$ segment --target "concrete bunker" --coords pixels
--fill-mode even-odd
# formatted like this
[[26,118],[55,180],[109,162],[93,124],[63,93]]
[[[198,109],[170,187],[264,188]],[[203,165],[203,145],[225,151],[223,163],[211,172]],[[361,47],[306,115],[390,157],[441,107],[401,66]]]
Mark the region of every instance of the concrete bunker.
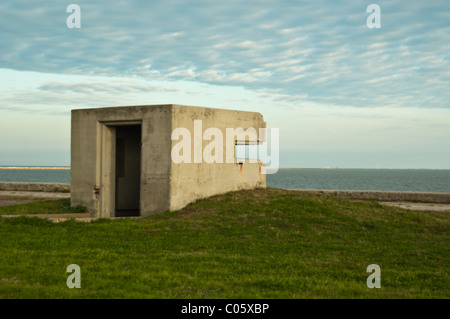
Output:
[[[178,210],[197,199],[234,190],[266,187],[266,176],[260,172],[263,165],[260,161],[246,162],[234,157],[235,145],[261,143],[266,138],[258,133],[259,129],[267,127],[261,113],[177,105],[163,105],[133,106],[72,110],[71,143],[71,204],[86,206],[91,217],[106,217],[147,216],[169,210]],[[210,135],[211,129],[222,131],[225,138],[228,128],[242,128],[246,133],[251,128],[257,132],[254,136],[246,136],[244,140],[234,136],[232,149],[224,143],[214,149],[214,154],[233,151],[232,161],[222,161],[206,162],[202,160],[197,147],[205,150],[218,137]],[[177,162],[172,159],[172,150],[181,141],[173,138],[173,131],[178,128],[183,128],[190,132],[192,137],[199,135],[206,136],[206,141],[195,137],[188,149],[182,150],[191,157],[192,161]],[[200,120],[202,125],[198,126]]]

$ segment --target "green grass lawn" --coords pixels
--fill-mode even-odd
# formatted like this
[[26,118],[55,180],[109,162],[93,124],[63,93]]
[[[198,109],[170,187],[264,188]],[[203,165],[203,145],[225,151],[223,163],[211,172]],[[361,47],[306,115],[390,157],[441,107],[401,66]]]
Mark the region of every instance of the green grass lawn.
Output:
[[[450,298],[450,215],[415,212],[381,205],[376,202],[349,201],[327,194],[314,195],[274,189],[262,189],[229,193],[198,201],[181,210],[144,218],[101,219],[90,223],[70,221],[59,223],[32,217],[0,218],[0,298]],[[81,289],[69,289],[66,285],[68,264],[78,264],[81,269]],[[366,284],[368,264],[378,264],[381,268],[381,288],[368,289]]]
[[30,203],[17,205],[8,206],[0,207],[0,215],[13,215],[36,214],[59,214],[76,213],[80,213],[85,212],[85,208],[80,206],[70,207],[70,199],[59,199],[57,200],[41,200]]

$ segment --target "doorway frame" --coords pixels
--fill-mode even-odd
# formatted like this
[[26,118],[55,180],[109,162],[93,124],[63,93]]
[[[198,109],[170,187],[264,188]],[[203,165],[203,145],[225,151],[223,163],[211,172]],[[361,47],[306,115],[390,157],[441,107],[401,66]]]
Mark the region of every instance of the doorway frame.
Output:
[[139,216],[142,215],[142,158],[143,153],[142,148],[143,142],[142,120],[126,120],[124,121],[98,121],[97,128],[96,185],[94,193],[97,209],[97,216],[101,218],[107,218],[116,217],[116,128],[119,126],[141,126],[141,142],[140,159],[141,165],[140,169],[139,206]]

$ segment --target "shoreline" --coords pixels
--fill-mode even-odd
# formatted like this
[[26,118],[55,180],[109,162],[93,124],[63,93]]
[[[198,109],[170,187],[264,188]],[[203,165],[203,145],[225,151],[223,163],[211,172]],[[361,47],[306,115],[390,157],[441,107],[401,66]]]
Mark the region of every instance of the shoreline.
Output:
[[[409,191],[393,191],[359,190],[336,190],[314,189],[287,189],[279,188],[279,190],[283,190],[289,192],[297,192],[307,194],[328,194],[333,195],[347,199],[356,200],[374,200],[382,202],[402,202],[409,201],[425,203],[435,203],[450,204],[450,192],[431,192]],[[71,183],[44,183],[26,182],[0,182],[0,191],[25,192],[50,192],[59,191],[70,192]]]

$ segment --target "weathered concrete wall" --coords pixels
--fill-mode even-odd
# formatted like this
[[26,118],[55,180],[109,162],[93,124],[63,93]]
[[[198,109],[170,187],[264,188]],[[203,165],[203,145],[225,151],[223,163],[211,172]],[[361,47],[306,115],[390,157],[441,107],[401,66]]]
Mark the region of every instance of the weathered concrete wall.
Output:
[[96,114],[95,110],[85,110],[81,111],[72,111],[71,120],[71,204],[75,206],[80,205],[86,207],[89,213],[95,218],[97,208],[96,207],[94,190],[96,186],[96,165],[97,141],[97,127]]
[[425,202],[446,203],[450,203],[450,193],[424,192],[400,191],[368,191],[346,190],[305,190],[291,189],[299,192],[308,193],[327,193],[348,199],[354,199],[384,201],[412,201]]
[[141,216],[146,216],[169,209],[170,182],[171,118],[172,105],[153,105],[148,106],[120,107],[76,110],[72,110],[72,139],[71,153],[72,165],[71,175],[73,197],[72,198],[72,205],[81,205],[86,206],[92,217],[112,217],[115,213],[115,153],[116,127],[127,125],[141,125],[142,131],[141,168],[140,209]]
[[[141,125],[142,132],[141,159],[140,216],[146,216],[168,210],[179,209],[196,199],[234,190],[266,186],[266,177],[261,172],[261,163],[245,163],[241,165],[233,159],[234,163],[226,163],[226,128],[255,128],[257,133],[259,128],[266,127],[261,113],[247,112],[175,105],[151,105],[147,106],[121,107],[77,110],[72,110],[72,171],[72,205],[81,205],[86,206],[92,217],[113,217],[115,213],[115,188],[116,128],[125,125]],[[194,138],[194,120],[201,120],[203,129],[201,133],[201,150],[208,143],[202,141],[203,133],[209,127],[219,128],[223,133],[223,144],[224,164],[190,163],[173,164],[171,156],[172,146],[179,142],[171,140],[172,131],[180,126],[190,130],[192,139]],[[192,155],[194,155],[194,143],[191,143]]]
[[[266,127],[263,117],[260,113],[208,108],[174,105],[172,113],[172,129],[179,128],[187,128],[191,135],[191,163],[172,163],[171,170],[171,197],[170,210],[180,209],[194,200],[230,191],[242,189],[250,189],[258,187],[266,187],[266,175],[261,174],[261,163],[245,163],[241,165],[234,159],[234,146],[232,150],[233,163],[226,163],[226,129],[231,128],[235,129],[239,127],[246,129],[251,127],[257,130],[259,140],[259,128]],[[202,155],[202,163],[194,163],[194,134],[194,120],[202,120],[201,141],[201,150],[216,138],[215,136],[210,140],[203,140],[203,133],[209,128],[219,128],[222,134],[223,149],[223,163],[206,163]],[[173,140],[172,147],[181,141]]]
[[170,209],[170,180],[171,158],[171,124],[172,110],[171,105],[167,106],[159,106],[155,108],[147,113],[142,124],[142,153],[141,186],[141,215],[145,216],[166,211]]
[[40,183],[26,182],[28,183],[22,182],[0,182],[0,191],[23,191],[46,192],[55,192],[55,191],[59,192],[63,191],[65,192],[70,191],[70,184],[62,183]]

